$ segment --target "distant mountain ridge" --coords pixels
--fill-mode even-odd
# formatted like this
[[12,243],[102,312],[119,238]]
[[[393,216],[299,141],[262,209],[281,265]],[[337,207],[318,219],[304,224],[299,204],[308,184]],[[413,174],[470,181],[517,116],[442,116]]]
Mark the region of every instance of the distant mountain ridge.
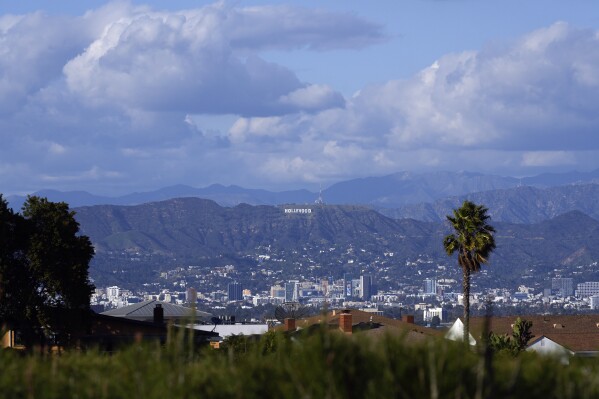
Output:
[[570,185],[546,188],[544,189],[527,186],[481,192],[446,198],[430,203],[424,203],[407,205],[395,210],[381,208],[377,209],[387,216],[400,219],[405,218],[411,218],[423,221],[440,222],[466,199],[483,204],[489,209],[489,214],[493,221],[497,221],[513,223],[536,223],[553,218],[564,213],[572,211],[580,211],[594,218],[599,219],[599,184],[572,184]]
[[450,196],[516,186],[520,182],[516,178],[465,172],[438,172],[422,174],[416,174],[409,172],[402,172],[379,177],[370,177],[345,181],[333,185],[323,192],[326,202],[338,204],[346,204],[351,203],[368,205],[383,208],[390,208],[413,203],[427,202]]
[[[98,196],[82,191],[73,191],[63,192],[55,190],[42,190],[32,194],[45,197],[52,201],[58,202],[63,201],[74,207],[101,205],[135,205],[177,198],[195,197],[213,200],[224,206],[233,206],[243,203],[255,205],[267,204],[271,205],[290,202],[303,203],[313,203],[318,195],[307,190],[294,190],[279,192],[275,192],[259,189],[248,189],[234,185],[228,186],[215,184],[202,188],[196,188],[185,185],[175,185],[148,192],[133,193],[117,197]],[[25,196],[8,196],[7,200],[13,209],[20,209],[26,198]]]
[[[532,177],[521,178],[507,177],[468,172],[443,172],[423,173],[401,172],[379,177],[370,177],[343,181],[332,185],[321,192],[325,202],[331,204],[361,204],[383,209],[400,208],[410,204],[430,203],[449,197],[494,190],[513,188],[524,185],[542,188],[570,184],[599,183],[599,169],[591,172],[572,172],[557,174],[544,174]],[[100,205],[136,205],[144,203],[184,197],[193,197],[211,199],[224,206],[233,206],[243,203],[254,205],[275,205],[287,203],[296,203],[311,204],[318,200],[319,194],[308,190],[293,190],[276,192],[260,189],[250,189],[237,186],[226,186],[214,184],[203,188],[196,188],[184,185],[176,185],[153,191],[128,194],[117,197],[98,196],[82,191],[63,192],[54,190],[44,190],[32,193],[52,200],[68,202],[73,207]],[[26,196],[8,196],[7,200],[13,209],[20,209]]]

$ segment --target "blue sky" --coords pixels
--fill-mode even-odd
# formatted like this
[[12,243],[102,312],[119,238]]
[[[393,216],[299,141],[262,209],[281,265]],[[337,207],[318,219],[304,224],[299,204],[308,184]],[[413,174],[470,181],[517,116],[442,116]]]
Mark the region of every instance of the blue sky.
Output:
[[178,183],[201,186],[217,183],[274,189],[312,188],[351,178],[404,171],[465,170],[520,176],[550,171],[589,170],[599,168],[599,15],[595,1],[427,0],[383,1],[368,4],[363,1],[240,1],[218,2],[173,0],[168,2],[30,1],[3,0],[0,4],[0,189],[3,194],[26,193],[45,188],[114,194],[153,189]]

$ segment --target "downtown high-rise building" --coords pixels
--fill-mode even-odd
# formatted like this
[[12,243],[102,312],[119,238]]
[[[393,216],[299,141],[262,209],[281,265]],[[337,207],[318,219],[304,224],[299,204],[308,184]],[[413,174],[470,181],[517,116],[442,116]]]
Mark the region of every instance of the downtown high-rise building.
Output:
[[195,304],[197,301],[197,291],[196,289],[192,287],[188,287],[186,290],[185,297],[186,302],[188,303]]
[[436,295],[437,293],[437,281],[434,277],[433,279],[428,278],[424,280],[424,294],[432,295]]
[[290,281],[286,283],[285,284],[285,302],[298,302],[299,300],[299,281]]
[[360,298],[365,301],[369,301],[370,300],[373,293],[372,290],[372,276],[370,275],[361,275],[360,278]]
[[353,297],[353,284],[352,279],[353,281],[353,277],[350,273],[345,273],[344,276],[343,280],[344,284],[344,296],[347,300],[348,299]]
[[228,300],[231,301],[236,301],[243,300],[243,291],[241,283],[235,282],[233,282],[228,284]]
[[564,297],[573,296],[574,292],[573,278],[552,278],[552,284],[551,291],[552,289],[552,294],[557,295]]

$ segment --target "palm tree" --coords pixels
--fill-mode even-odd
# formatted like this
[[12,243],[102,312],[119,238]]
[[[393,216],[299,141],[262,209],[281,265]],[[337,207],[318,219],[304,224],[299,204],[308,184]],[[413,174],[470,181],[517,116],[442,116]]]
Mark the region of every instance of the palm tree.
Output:
[[464,342],[469,343],[470,293],[470,282],[471,274],[480,270],[482,263],[487,263],[489,255],[495,248],[495,242],[493,234],[496,230],[486,222],[490,218],[487,214],[488,209],[482,205],[477,205],[469,201],[464,201],[461,207],[453,210],[453,216],[448,215],[447,219],[451,224],[455,232],[446,236],[443,243],[446,252],[450,257],[454,252],[458,252],[458,264],[462,268],[463,276],[464,327]]

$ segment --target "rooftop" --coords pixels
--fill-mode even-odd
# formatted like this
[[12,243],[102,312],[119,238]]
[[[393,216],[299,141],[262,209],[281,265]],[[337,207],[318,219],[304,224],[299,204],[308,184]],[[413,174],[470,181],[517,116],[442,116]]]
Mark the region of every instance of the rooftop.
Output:
[[180,320],[193,318],[195,320],[204,321],[208,319],[212,316],[210,313],[195,310],[191,308],[156,300],[150,300],[119,308],[108,310],[100,314],[117,317],[122,317],[135,320],[153,320],[154,308],[158,305],[162,306],[165,320]]

